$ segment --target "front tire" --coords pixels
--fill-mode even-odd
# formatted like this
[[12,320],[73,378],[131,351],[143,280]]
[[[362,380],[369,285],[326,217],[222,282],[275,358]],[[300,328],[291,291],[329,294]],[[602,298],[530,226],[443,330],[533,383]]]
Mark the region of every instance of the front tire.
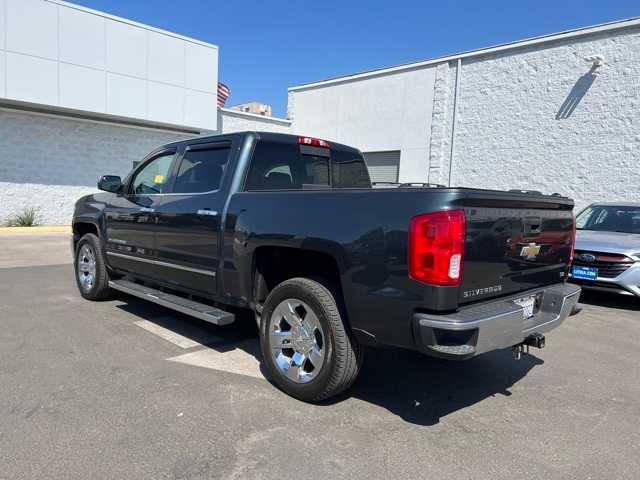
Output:
[[87,233],[78,242],[76,247],[74,267],[76,282],[79,290],[82,297],[89,300],[103,300],[114,296],[114,291],[108,286],[109,277],[104,256],[99,239],[95,234]]
[[264,362],[271,381],[286,393],[303,401],[317,402],[336,395],[350,387],[356,378],[363,360],[362,350],[346,327],[336,300],[331,291],[321,283],[307,278],[292,278],[275,287],[265,302],[260,321],[260,339]]

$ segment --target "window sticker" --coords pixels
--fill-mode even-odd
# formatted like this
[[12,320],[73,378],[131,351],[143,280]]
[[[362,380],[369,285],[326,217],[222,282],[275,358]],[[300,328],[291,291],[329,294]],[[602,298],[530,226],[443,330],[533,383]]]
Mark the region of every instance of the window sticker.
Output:
[[156,184],[160,184],[164,183],[164,178],[166,178],[162,175],[156,175],[154,179],[154,183]]

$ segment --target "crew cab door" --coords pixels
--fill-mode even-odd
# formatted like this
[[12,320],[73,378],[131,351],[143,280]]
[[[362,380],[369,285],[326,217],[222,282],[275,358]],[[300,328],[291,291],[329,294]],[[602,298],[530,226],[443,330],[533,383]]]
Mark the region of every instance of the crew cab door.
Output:
[[229,171],[230,161],[234,146],[232,140],[220,137],[215,142],[201,143],[194,143],[184,146],[178,153],[171,190],[165,197],[164,201],[157,211],[157,262],[161,267],[163,281],[183,289],[188,289],[204,296],[215,296],[217,289],[217,276],[221,242],[221,221],[231,175]]
[[106,251],[109,264],[114,268],[150,278],[157,278],[161,272],[155,263],[155,237],[157,225],[156,212],[162,202],[170,177],[176,150],[156,151],[137,168],[126,183],[123,192],[115,196],[112,202],[105,209],[105,217],[107,237]]

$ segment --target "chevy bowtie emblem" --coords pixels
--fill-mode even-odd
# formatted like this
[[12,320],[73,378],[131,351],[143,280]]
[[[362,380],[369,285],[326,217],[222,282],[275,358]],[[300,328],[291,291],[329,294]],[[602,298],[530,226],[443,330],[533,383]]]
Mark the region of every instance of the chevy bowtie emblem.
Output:
[[535,243],[530,243],[526,246],[522,247],[520,254],[521,257],[524,257],[529,260],[534,259],[535,259],[538,254],[539,254],[541,247],[541,246]]

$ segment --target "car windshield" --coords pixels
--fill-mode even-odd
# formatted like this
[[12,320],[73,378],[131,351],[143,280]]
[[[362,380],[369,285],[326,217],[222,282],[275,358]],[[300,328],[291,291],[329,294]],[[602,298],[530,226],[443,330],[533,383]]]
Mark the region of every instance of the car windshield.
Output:
[[576,220],[576,228],[579,230],[604,231],[618,232],[640,234],[640,207],[607,205],[594,205],[589,207],[579,214]]

